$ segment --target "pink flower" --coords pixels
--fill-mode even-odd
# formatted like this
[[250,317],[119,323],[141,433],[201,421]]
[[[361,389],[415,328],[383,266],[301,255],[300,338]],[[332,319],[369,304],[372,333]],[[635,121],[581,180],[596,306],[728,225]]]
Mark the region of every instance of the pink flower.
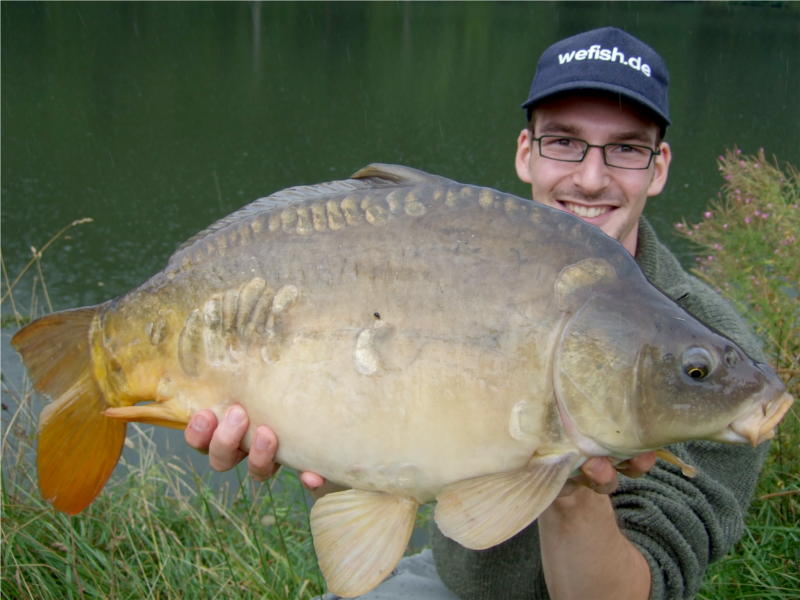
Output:
[[747,224],[751,223],[752,222],[752,218],[750,217],[745,217],[744,219],[744,223]]
[[703,214],[704,218],[709,219],[713,217],[713,212],[711,211],[705,211]]
[[684,223],[680,222],[679,223],[675,223],[675,225],[674,225],[676,229],[684,229],[685,226]]
[[768,219],[769,217],[769,213],[763,213],[760,215],[762,219]]
[[729,228],[729,225],[726,223],[722,225],[722,228],[726,230],[727,229]]

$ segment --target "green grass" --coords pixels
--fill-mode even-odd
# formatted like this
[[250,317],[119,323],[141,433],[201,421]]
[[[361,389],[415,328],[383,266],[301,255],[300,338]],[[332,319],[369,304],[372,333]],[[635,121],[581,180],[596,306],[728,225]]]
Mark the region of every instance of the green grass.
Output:
[[[797,398],[800,394],[800,254],[797,247],[800,236],[800,173],[790,165],[783,167],[766,159],[763,150],[754,156],[743,155],[736,149],[720,157],[719,168],[725,182],[717,199],[713,201],[699,223],[677,223],[677,230],[697,245],[698,257],[695,273],[727,296],[753,325],[765,344],[765,349],[789,390]],[[800,418],[795,404],[780,426],[763,471],[747,520],[747,531],[732,552],[709,570],[704,587],[698,597],[707,600],[756,599],[763,600],[800,598],[800,436]]]
[[[317,567],[309,534],[307,501],[296,476],[286,471],[267,484],[252,484],[240,466],[238,486],[213,488],[208,479],[191,471],[180,458],[163,457],[144,429],[132,425],[126,444],[135,451],[90,507],[74,518],[55,511],[37,493],[33,455],[37,403],[26,382],[11,382],[3,378],[3,392],[12,413],[4,410],[0,597],[11,599],[167,599],[192,598],[273,599],[310,598],[323,592],[324,584]],[[800,237],[800,180],[796,170],[768,163],[763,156],[744,157],[734,150],[720,160],[725,186],[700,223],[681,223],[677,228],[698,245],[697,274],[721,290],[754,323],[778,369],[795,397],[799,393],[798,283],[800,276],[796,237]],[[698,598],[705,600],[800,598],[800,420],[794,407],[776,436],[748,517],[746,533],[728,557],[711,567]],[[51,310],[40,262],[43,253],[78,220],[49,240],[13,281],[3,268],[3,326],[19,327],[32,315]],[[30,305],[23,310],[14,299],[14,288],[23,276],[32,278]],[[430,510],[422,512],[422,521],[430,518]]]
[[323,583],[316,564],[308,526],[308,511],[303,490],[294,474],[284,473],[267,484],[255,484],[243,476],[237,486],[212,489],[204,478],[186,470],[185,461],[173,458],[165,460],[144,430],[134,425],[128,438],[137,458],[124,464],[92,505],[74,518],[58,512],[41,499],[35,487],[29,450],[21,451],[17,465],[7,461],[3,472],[2,598],[59,599],[107,598],[112,599],[179,598],[310,598],[323,592]]

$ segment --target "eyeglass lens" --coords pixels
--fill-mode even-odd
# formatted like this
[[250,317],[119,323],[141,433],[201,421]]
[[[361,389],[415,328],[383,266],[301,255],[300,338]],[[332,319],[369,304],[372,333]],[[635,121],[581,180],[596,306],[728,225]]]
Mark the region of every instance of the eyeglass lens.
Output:
[[603,149],[606,165],[631,169],[646,169],[649,165],[655,151],[645,146],[612,143],[601,146],[591,145],[582,139],[559,136],[541,136],[538,140],[541,155],[546,158],[563,161],[574,162],[579,162],[583,160],[590,147],[598,147]]

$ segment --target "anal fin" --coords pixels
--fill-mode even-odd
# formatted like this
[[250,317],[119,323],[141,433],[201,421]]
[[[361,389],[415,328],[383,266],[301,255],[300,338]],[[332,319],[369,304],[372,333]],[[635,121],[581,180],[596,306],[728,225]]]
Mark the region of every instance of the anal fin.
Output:
[[327,582],[330,592],[343,597],[359,596],[379,585],[398,563],[404,552],[413,530],[418,504],[414,499],[385,493],[351,489],[326,495],[316,502],[311,511],[310,519],[315,548],[320,568]]
[[173,400],[169,400],[162,402],[153,402],[145,404],[129,406],[108,408],[103,413],[106,417],[129,422],[133,421],[140,422],[177,429],[183,429],[187,426],[191,413],[184,405]]
[[501,543],[516,534],[537,518],[555,499],[578,462],[578,453],[570,452],[565,454],[536,456],[523,468],[515,471],[486,475],[453,483],[445,487],[438,497],[435,512],[435,520],[443,534],[470,549],[485,549]]

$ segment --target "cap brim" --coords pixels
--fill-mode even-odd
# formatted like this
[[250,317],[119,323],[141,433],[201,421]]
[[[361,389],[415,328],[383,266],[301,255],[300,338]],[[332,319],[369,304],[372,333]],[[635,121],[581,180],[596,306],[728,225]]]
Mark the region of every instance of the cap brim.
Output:
[[589,81],[585,80],[583,81],[574,81],[551,87],[529,98],[526,102],[521,105],[522,108],[530,108],[535,104],[547,98],[557,94],[569,91],[592,90],[599,90],[617,93],[639,104],[644,106],[662,120],[666,126],[671,124],[669,117],[663,114],[660,109],[646,98],[633,92],[627,88],[605,82]]

